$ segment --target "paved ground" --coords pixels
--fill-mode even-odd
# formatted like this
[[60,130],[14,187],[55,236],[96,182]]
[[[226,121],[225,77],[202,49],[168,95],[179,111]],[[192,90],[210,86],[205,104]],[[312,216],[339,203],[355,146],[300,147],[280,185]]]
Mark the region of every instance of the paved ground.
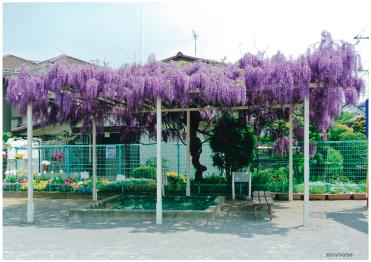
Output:
[[65,200],[35,199],[36,216],[34,224],[30,225],[25,222],[26,199],[4,198],[3,245],[4,259],[330,259],[368,259],[368,215],[365,201],[329,201],[311,202],[311,224],[309,228],[298,227],[302,224],[302,202],[275,202],[273,222],[267,221],[265,210],[261,210],[258,220],[254,220],[250,210],[245,202],[235,202],[227,201],[217,221],[206,223],[167,223],[159,227],[151,222],[113,222],[97,223],[76,221],[72,222],[67,220],[67,209],[88,203],[86,200]]

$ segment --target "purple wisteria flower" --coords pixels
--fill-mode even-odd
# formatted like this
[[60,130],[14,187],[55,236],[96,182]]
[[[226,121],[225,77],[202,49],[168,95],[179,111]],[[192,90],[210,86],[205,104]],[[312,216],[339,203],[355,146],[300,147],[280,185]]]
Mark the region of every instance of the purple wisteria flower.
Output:
[[[286,57],[280,52],[269,58],[262,55],[246,54],[235,63],[213,63],[200,61],[192,63],[165,62],[157,61],[151,56],[146,64],[125,65],[118,69],[105,68],[96,66],[76,66],[63,61],[56,63],[47,71],[36,73],[24,67],[17,76],[8,77],[7,101],[16,107],[25,116],[28,103],[33,104],[33,116],[36,121],[45,120],[50,123],[68,123],[75,126],[78,122],[82,123],[83,131],[91,129],[92,119],[96,121],[98,131],[102,131],[105,121],[112,121],[122,128],[122,136],[137,136],[144,132],[155,132],[156,114],[148,113],[144,114],[135,112],[147,110],[149,106],[153,107],[158,96],[162,98],[164,105],[174,108],[213,106],[227,109],[233,106],[245,106],[260,108],[256,117],[260,123],[264,123],[265,110],[274,105],[294,104],[303,102],[304,96],[310,96],[310,122],[324,134],[339,114],[343,103],[355,104],[364,90],[364,82],[356,75],[357,65],[357,56],[352,45],[345,42],[334,42],[328,32],[322,32],[320,44],[295,59]],[[321,86],[309,91],[308,84],[320,82]],[[283,139],[277,147],[282,154]],[[50,100],[50,94],[55,98]],[[209,117],[203,113],[202,117]]]

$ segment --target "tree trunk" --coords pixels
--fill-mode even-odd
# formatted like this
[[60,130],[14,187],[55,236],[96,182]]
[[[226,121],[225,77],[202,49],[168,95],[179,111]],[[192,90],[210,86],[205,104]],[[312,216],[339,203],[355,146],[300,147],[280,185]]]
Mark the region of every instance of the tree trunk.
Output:
[[195,176],[195,181],[198,182],[202,182],[203,180],[202,173],[206,171],[207,170],[206,166],[202,165],[200,162],[200,158],[202,151],[202,146],[201,139],[197,137],[197,130],[199,126],[201,119],[200,113],[195,111],[190,113],[191,117],[190,122],[190,153],[192,157],[192,163],[195,169],[196,169]]
[[231,167],[227,167],[226,170],[226,172],[227,184],[231,185],[232,183],[232,169]]

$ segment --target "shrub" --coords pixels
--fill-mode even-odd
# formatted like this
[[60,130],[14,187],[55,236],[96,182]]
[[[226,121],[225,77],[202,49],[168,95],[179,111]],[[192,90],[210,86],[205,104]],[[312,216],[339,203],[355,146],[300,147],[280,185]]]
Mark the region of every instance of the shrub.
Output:
[[203,183],[208,184],[226,184],[227,182],[227,178],[224,176],[210,175],[212,176],[207,176],[203,178]]
[[288,184],[288,171],[286,167],[282,167],[277,169],[270,168],[262,170],[253,174],[252,179],[252,184],[260,185],[269,184]]
[[351,125],[354,131],[355,132],[356,132],[360,133],[365,134],[366,128],[366,118],[363,116],[359,117],[357,117],[352,123]]
[[[317,147],[317,153],[310,161],[310,165],[312,180],[327,180],[342,181],[346,182],[347,180],[343,175],[343,158],[341,152],[332,147],[328,146],[322,147]],[[299,170],[300,172],[301,177],[304,172],[304,167],[303,158],[301,157],[299,161]]]
[[334,127],[330,128],[329,131],[329,139],[332,141],[337,141],[341,140],[341,137],[344,137],[344,133],[349,134],[353,133],[353,129],[344,124],[340,123],[335,123]]
[[[309,193],[312,194],[321,194],[328,193],[332,194],[347,193],[357,193],[361,192],[362,193],[366,191],[366,187],[365,183],[361,184],[349,183],[329,183],[317,181],[315,182],[310,182],[309,185]],[[304,186],[303,184],[299,184],[294,186],[294,193],[304,193]]]
[[[4,182],[9,183],[16,183],[21,177],[22,176],[13,175],[11,176],[7,176],[4,180]],[[26,179],[27,177],[25,176],[24,178]]]
[[365,184],[346,183],[334,183],[336,184],[331,184],[331,188],[329,193],[333,194],[350,193],[355,193],[364,192],[366,191],[366,187]]
[[115,182],[108,184],[100,184],[99,187],[99,191],[102,192],[121,192],[122,189],[127,190],[127,189],[132,190],[155,190],[156,186],[156,182],[152,179],[136,178],[130,178],[123,181]]
[[[148,159],[147,159],[145,163],[145,166],[149,166],[155,168],[156,170],[157,164],[157,157],[152,157]],[[161,159],[162,161],[162,168],[165,172],[169,170],[169,160],[163,158]]]
[[331,178],[336,178],[337,175],[342,175],[343,173],[343,158],[340,152],[337,150],[331,147],[328,147],[327,152],[327,159],[326,159],[329,166],[328,167],[328,174],[330,177]]
[[[323,194],[327,193],[330,189],[329,184],[325,182],[317,181],[315,182],[310,182],[309,185],[309,194]],[[304,193],[304,184],[299,184],[294,186],[294,193]]]
[[55,184],[63,184],[64,182],[64,180],[62,176],[56,176],[52,178],[52,183]]
[[333,147],[342,153],[343,159],[343,172],[346,177],[352,180],[357,182],[361,182],[361,180],[365,179],[367,171],[368,146],[368,143],[364,141],[353,141],[342,144],[344,143],[338,144],[334,144]]
[[368,139],[366,137],[363,133],[355,132],[356,133],[350,132],[345,132],[341,134],[340,133],[339,137],[341,141],[347,141],[345,140],[352,141],[364,140]]
[[244,167],[248,167],[253,159],[256,146],[257,146],[257,138],[252,127],[246,123],[245,119],[235,114],[231,114],[227,115],[224,115],[218,119],[216,124],[211,133],[210,140],[210,147],[212,150],[213,165],[217,167],[221,170],[225,170],[228,180],[230,181],[232,171],[237,171]]
[[173,184],[182,183],[186,183],[186,178],[182,175],[181,175],[176,172],[170,171],[172,172],[166,172],[166,175],[168,183]]
[[131,177],[136,178],[154,179],[156,179],[156,168],[153,167],[148,165],[143,165],[134,169],[132,174]]

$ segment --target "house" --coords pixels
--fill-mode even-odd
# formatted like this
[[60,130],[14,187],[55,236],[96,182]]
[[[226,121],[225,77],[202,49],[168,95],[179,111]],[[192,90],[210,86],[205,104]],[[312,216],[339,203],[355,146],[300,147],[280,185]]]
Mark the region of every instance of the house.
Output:
[[[77,58],[66,55],[62,55],[49,59],[40,62],[29,60],[12,55],[5,55],[3,58],[3,100],[4,98],[3,107],[3,132],[11,132],[15,135],[20,136],[25,136],[27,131],[26,124],[26,118],[20,115],[15,108],[11,108],[6,99],[6,82],[5,77],[19,73],[21,66],[24,65],[39,70],[48,67],[62,59],[66,59],[68,63],[77,65],[92,64]],[[63,124],[49,125],[46,123],[35,122],[33,125],[33,133],[35,137],[46,136],[52,136],[57,135],[63,132],[76,133],[80,133],[80,128],[78,127],[71,128],[68,124]],[[104,135],[98,137],[98,142],[101,144],[116,144],[120,143],[120,134],[114,126],[106,126]],[[190,62],[201,61],[209,63],[213,63],[214,61],[185,55],[179,51],[176,55],[162,60],[164,62],[176,61],[177,62]],[[91,144],[90,133],[83,136],[81,143],[86,144]]]
[[2,119],[3,123],[3,133],[8,132],[17,127],[21,125],[22,121],[22,117],[15,109],[11,108],[6,99],[7,87],[5,78],[18,73],[22,65],[34,67],[37,63],[37,62],[29,60],[24,59],[13,55],[4,55],[3,58],[3,115]]
[[359,117],[365,117],[366,113],[366,105],[365,107],[366,101],[362,101],[356,105],[345,105],[342,107],[342,111],[345,112],[347,112],[355,115]]
[[[32,68],[32,70],[40,70],[48,67],[61,60],[61,59],[65,59],[69,63],[78,65],[91,64],[91,63],[66,55],[62,55],[49,59],[42,61],[37,61],[29,60],[13,55],[4,55],[3,58],[3,133],[10,132],[21,136],[26,135],[26,120],[25,116],[21,116],[15,108],[12,108],[6,100],[7,85],[6,81],[6,77],[18,74],[22,66],[26,66]],[[46,125],[46,126],[41,123],[37,122],[33,124],[34,132],[34,136],[49,135],[56,135],[64,131],[71,132],[71,128],[67,125],[56,125],[50,126]]]

